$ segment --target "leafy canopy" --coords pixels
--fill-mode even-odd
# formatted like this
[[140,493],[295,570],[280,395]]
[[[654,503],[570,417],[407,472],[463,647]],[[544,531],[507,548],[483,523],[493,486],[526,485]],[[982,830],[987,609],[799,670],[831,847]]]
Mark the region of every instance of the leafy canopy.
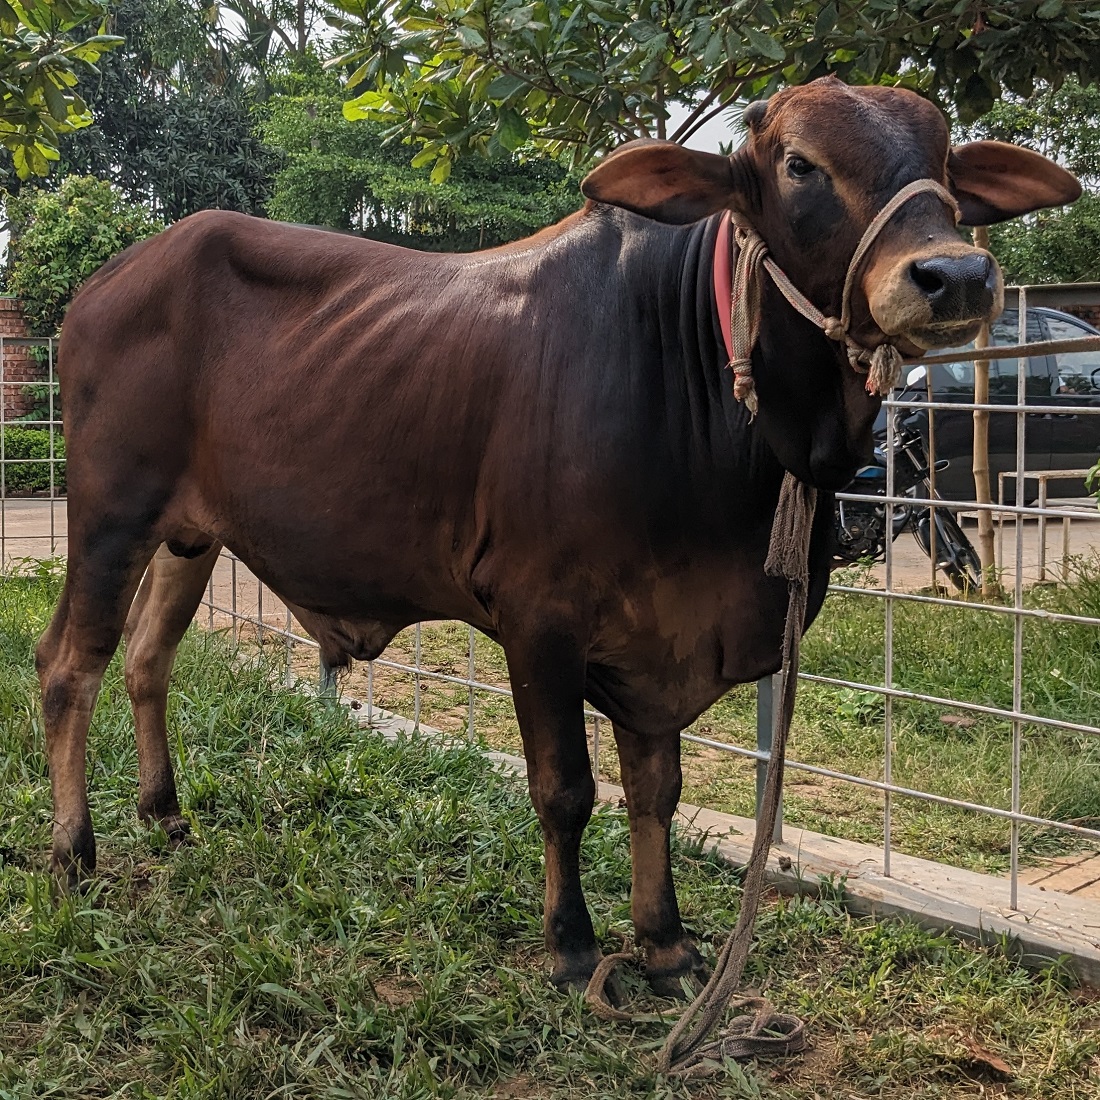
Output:
[[384,145],[379,125],[347,121],[342,112],[342,94],[337,77],[316,70],[285,79],[291,94],[272,96],[261,131],[267,143],[284,151],[284,164],[275,175],[274,192],[266,207],[271,217],[362,232],[371,237],[420,248],[462,250],[493,246],[526,236],[573,211],[579,203],[577,180],[556,163],[535,157],[520,163],[504,152],[491,161],[470,158],[458,165],[447,181],[434,186],[425,171],[409,165],[407,152],[397,145]]
[[26,319],[33,333],[52,336],[59,330],[66,307],[78,288],[100,265],[125,248],[163,228],[142,206],[128,202],[111,184],[89,177],[68,177],[57,191],[30,190],[8,202],[8,214],[13,226],[6,290],[23,300]]
[[[1003,87],[1027,96],[1041,80],[1056,86],[1069,73],[1089,82],[1100,78],[1100,0],[865,0],[861,3],[809,0],[403,0],[381,9],[360,0],[335,0],[347,15],[343,33],[358,38],[337,62],[352,68],[347,117],[368,119],[387,125],[388,133],[420,144],[419,162],[434,161],[437,180],[462,153],[517,149],[529,140],[552,153],[569,151],[578,162],[631,138],[653,136],[683,140],[731,104],[832,72],[850,82],[898,82],[913,86],[970,120],[991,109]],[[687,110],[687,118],[671,133],[668,120],[673,104]]]
[[102,20],[107,8],[100,0],[0,0],[0,143],[10,151],[16,173],[22,179],[47,173],[50,161],[58,160],[58,136],[90,124],[91,115],[85,102],[76,91],[80,68],[94,71],[94,64],[104,52],[122,43],[120,38],[100,32],[82,38],[83,29],[91,22]]
[[[85,93],[94,124],[59,138],[59,156],[55,177],[33,185],[51,187],[67,175],[92,175],[116,184],[129,200],[147,205],[158,217],[171,221],[210,207],[262,213],[279,156],[263,144],[256,131],[254,75],[221,33],[209,25],[210,11],[198,0],[115,0],[108,25],[125,39],[123,46],[102,59],[97,75],[86,82]],[[13,193],[19,190],[16,179],[4,179],[0,164],[0,184]]]

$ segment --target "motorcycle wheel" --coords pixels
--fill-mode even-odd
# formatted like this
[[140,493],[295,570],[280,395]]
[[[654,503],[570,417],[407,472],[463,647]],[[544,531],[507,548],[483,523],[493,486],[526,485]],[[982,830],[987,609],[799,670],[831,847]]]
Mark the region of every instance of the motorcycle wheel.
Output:
[[[981,566],[980,557],[952,514],[937,509],[935,513],[937,564],[955,588],[961,591],[979,591],[981,587]],[[914,528],[914,536],[924,552],[931,557],[931,544],[928,518],[924,517]]]

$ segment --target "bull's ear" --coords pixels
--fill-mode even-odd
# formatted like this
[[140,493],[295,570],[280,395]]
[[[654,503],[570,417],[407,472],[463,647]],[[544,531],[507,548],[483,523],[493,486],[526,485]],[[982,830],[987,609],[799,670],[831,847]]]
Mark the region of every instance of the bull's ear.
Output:
[[1073,175],[1047,158],[1030,150],[997,141],[977,141],[952,148],[947,165],[951,186],[962,212],[962,224],[971,226],[992,224],[1042,208],[1062,205],[1076,200],[1081,194],[1081,186]]
[[687,224],[719,211],[731,203],[734,191],[734,174],[730,158],[689,149],[674,142],[656,141],[640,141],[631,143],[611,153],[585,177],[581,184],[582,193],[589,199],[617,206],[669,224]]

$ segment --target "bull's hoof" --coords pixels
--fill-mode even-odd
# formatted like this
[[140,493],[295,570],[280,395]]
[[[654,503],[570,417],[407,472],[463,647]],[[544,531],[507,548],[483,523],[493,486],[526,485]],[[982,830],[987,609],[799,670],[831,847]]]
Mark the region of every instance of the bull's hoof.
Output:
[[690,1000],[703,989],[710,977],[709,969],[692,943],[685,941],[672,948],[647,951],[646,978],[653,993],[660,997]]
[[191,843],[191,829],[189,821],[180,815],[175,815],[160,820],[157,824],[166,836],[170,848],[174,850]]
[[158,811],[156,804],[145,800],[140,801],[138,807],[138,819],[152,830],[158,830],[163,833],[169,848],[174,850],[188,843],[190,839],[190,823],[181,813],[173,797],[166,807],[163,800],[160,804],[162,808]]
[[554,966],[551,976],[551,982],[558,990],[565,991],[573,989],[584,991],[602,956],[597,947],[589,950],[573,952],[555,952]]
[[61,891],[66,894],[76,894],[86,890],[90,876],[94,873],[96,865],[96,846],[90,824],[70,829],[55,824],[50,869]]
[[[597,950],[593,956],[586,955],[581,959],[574,958],[570,961],[574,964],[567,969],[562,965],[565,960],[560,960],[551,977],[551,981],[559,991],[566,992],[574,990],[583,994],[587,988],[595,970],[603,955]],[[627,995],[617,973],[613,971],[607,978],[603,987],[603,995],[613,1007],[619,1007],[626,1003]]]

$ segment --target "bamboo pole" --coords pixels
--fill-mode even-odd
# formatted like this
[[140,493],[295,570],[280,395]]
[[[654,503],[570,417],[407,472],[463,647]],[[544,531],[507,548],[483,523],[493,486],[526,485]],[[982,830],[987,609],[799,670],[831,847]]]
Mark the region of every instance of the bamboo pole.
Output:
[[[975,498],[978,503],[992,504],[991,497],[989,459],[989,411],[976,409],[973,413],[973,463],[972,468],[975,490]],[[998,577],[992,512],[980,508],[978,515],[979,556],[982,568],[982,597],[997,597],[1001,591]],[[974,404],[989,404],[989,359],[976,359],[974,366]],[[990,323],[984,322],[975,342],[976,350],[988,348],[990,343]],[[974,242],[976,246],[989,250],[988,227],[980,226],[974,229]]]

